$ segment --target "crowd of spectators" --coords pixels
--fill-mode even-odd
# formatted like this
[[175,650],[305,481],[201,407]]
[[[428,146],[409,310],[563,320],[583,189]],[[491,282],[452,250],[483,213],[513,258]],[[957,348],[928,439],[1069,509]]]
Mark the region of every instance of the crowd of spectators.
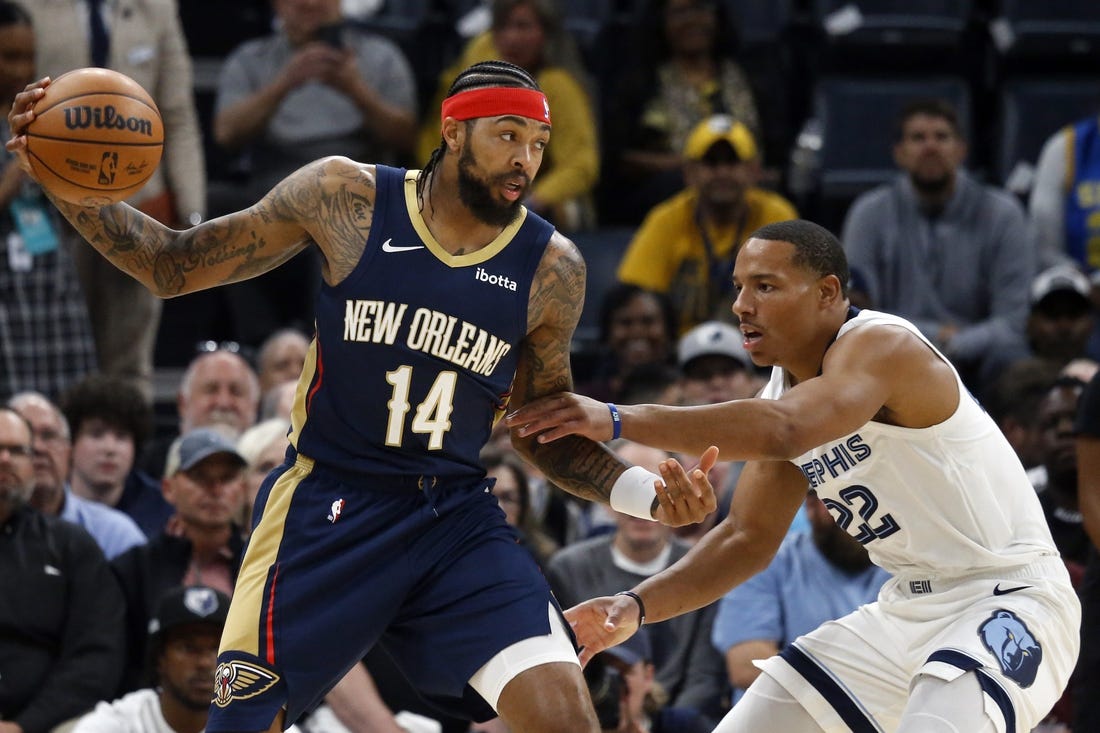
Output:
[[[192,93],[192,60],[176,0],[0,0],[0,113],[33,78],[91,64],[113,67],[139,80],[157,100],[166,128],[165,162],[133,203],[179,229],[253,201],[291,170],[324,154],[419,168],[439,141],[438,107],[457,69],[497,57],[526,68],[545,90],[553,112],[553,138],[527,204],[566,233],[624,226],[634,233],[618,268],[586,293],[598,304],[599,345],[574,375],[579,391],[609,401],[696,404],[751,397],[767,379],[745,354],[731,309],[733,261],[742,242],[759,226],[800,216],[762,148],[770,124],[738,52],[733,1],[638,0],[635,46],[623,41],[621,87],[605,89],[607,59],[597,75],[590,43],[582,48],[556,0],[510,0],[457,4],[448,18],[463,38],[431,72],[402,39],[388,37],[336,0],[271,0],[269,36],[245,39],[222,60],[212,112],[202,123]],[[0,733],[46,733],[75,723],[77,731],[201,731],[216,647],[261,480],[284,457],[300,371],[308,358],[319,259],[312,249],[258,280],[230,286],[216,318],[189,320],[203,332],[197,350],[160,317],[161,304],[75,236],[6,155],[0,174],[0,369],[0,712]],[[969,166],[967,131],[951,102],[926,97],[899,108],[893,146],[896,179],[860,194],[844,212],[842,239],[852,266],[852,303],[908,317],[955,364],[1028,468],[1058,546],[1082,594],[1087,625],[1100,609],[1097,371],[1100,352],[1100,122],[1067,118],[1044,145],[1029,198],[1001,189]],[[799,634],[873,599],[885,577],[811,495],[770,569],[713,606],[654,626],[605,660],[628,683],[617,710],[618,730],[704,731],[758,674],[751,660],[775,653]],[[630,587],[680,558],[716,519],[676,531],[573,500],[518,457],[501,428],[482,456],[504,514],[541,565],[563,606]],[[443,717],[415,697],[388,661],[371,655],[301,725],[306,733],[469,731],[470,722]],[[1100,705],[1088,683],[1100,674],[1100,638],[1087,628],[1078,675],[1049,721],[1062,730],[1095,731]],[[240,186],[207,191],[205,149],[240,162]],[[736,486],[739,465],[719,462],[712,474],[722,515]],[[667,454],[627,442],[612,447],[631,463],[653,468]],[[167,342],[189,358],[157,361],[154,344]],[[156,729],[125,721],[161,714]],[[175,378],[171,389],[158,388],[157,371]]]

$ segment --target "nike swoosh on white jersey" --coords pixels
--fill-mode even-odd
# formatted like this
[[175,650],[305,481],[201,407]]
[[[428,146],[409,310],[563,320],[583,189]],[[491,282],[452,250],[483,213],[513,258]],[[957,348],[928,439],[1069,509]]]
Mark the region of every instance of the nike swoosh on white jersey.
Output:
[[410,246],[395,246],[391,245],[392,238],[385,240],[382,246],[382,250],[385,252],[399,252],[415,250],[424,248],[424,245]]

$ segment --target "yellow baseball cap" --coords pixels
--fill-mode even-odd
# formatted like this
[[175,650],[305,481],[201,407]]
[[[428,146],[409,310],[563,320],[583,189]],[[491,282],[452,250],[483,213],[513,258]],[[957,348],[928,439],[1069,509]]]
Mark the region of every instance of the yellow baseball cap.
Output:
[[720,140],[728,143],[741,161],[748,161],[756,158],[758,151],[753,135],[745,125],[729,115],[712,115],[699,122],[689,135],[685,143],[683,153],[684,157],[690,160],[701,160],[712,146]]

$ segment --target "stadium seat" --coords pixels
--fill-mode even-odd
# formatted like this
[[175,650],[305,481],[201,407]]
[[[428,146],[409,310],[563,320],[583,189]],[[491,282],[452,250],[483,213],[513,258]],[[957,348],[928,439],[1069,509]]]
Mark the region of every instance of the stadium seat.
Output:
[[1066,67],[1080,63],[1083,57],[1095,57],[1100,55],[1100,15],[1096,0],[1001,0],[999,17],[990,25],[996,46],[1006,60],[1019,59],[1023,61],[1036,58],[1061,59]]
[[785,33],[792,20],[792,0],[724,0],[729,17],[735,21],[742,46],[747,49],[764,47],[779,40]]
[[1088,115],[1100,112],[1100,78],[1094,77],[1057,79],[1044,76],[1015,78],[1004,81],[1000,93],[1000,126],[993,163],[996,180],[1019,194],[1025,194],[1030,188],[1030,175],[1045,141],[1059,129]]
[[969,22],[972,3],[968,0],[812,0],[817,21],[831,38],[847,42],[879,46],[954,46],[959,42]]
[[634,228],[602,228],[593,230],[572,232],[569,236],[579,249],[585,259],[587,271],[585,301],[573,342],[575,351],[591,350],[599,344],[599,315],[600,305],[607,290],[616,283],[618,265],[634,234]]
[[966,81],[953,77],[905,78],[873,78],[832,77],[819,80],[814,93],[814,117],[820,133],[820,148],[818,152],[818,188],[823,206],[834,209],[843,208],[859,193],[892,179],[898,173],[892,157],[896,118],[907,101],[920,98],[942,98],[951,102],[958,112],[963,133],[969,138],[971,115],[970,91]]
[[971,21],[973,6],[972,0],[809,0],[811,20],[818,41],[812,50],[822,74],[861,74],[872,68],[880,73],[901,73],[946,74],[976,77],[983,57],[971,36],[974,27]]

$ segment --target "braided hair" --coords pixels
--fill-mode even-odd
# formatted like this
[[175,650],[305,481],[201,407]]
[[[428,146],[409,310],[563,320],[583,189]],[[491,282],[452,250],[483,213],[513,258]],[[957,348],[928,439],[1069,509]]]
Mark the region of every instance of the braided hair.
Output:
[[[491,60],[474,64],[463,71],[457,76],[447,92],[446,97],[474,89],[497,87],[516,87],[542,91],[535,80],[523,67],[499,60]],[[423,207],[423,186],[428,177],[442,158],[446,149],[446,144],[441,138],[441,143],[432,153],[417,179],[416,187],[419,203]]]

